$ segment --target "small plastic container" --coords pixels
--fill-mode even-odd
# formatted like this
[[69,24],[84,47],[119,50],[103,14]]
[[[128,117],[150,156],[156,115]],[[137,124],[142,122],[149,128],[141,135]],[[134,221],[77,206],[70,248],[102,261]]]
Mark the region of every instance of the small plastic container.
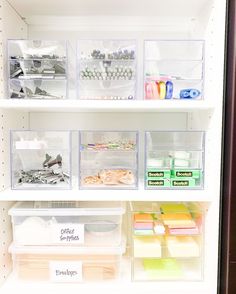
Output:
[[36,246],[32,246],[28,247],[24,246],[15,246],[13,243],[8,250],[12,255],[13,267],[19,280],[32,281],[36,282],[40,281],[59,283],[72,283],[95,282],[107,282],[119,279],[121,270],[120,269],[121,255],[125,253],[125,244],[115,247],[72,247]]
[[18,246],[36,246],[40,245],[45,246],[72,246],[76,247],[117,246],[121,245],[122,225],[122,219],[125,212],[125,205],[121,202],[19,202],[8,211],[12,218],[14,244]]
[[168,280],[202,280],[203,276],[203,258],[204,254],[203,250],[204,228],[204,206],[198,203],[164,202],[165,203],[153,202],[131,202],[130,204],[132,231],[132,256],[131,260],[132,268],[132,279],[135,281],[147,281],[151,280],[155,281]]
[[78,45],[78,87],[79,99],[92,100],[132,100],[136,99],[136,56],[137,52],[135,40],[79,40]]
[[145,189],[203,189],[204,183],[204,161],[205,139],[205,133],[201,131],[152,131],[146,132],[145,139],[146,144],[145,175]]
[[8,72],[9,78],[9,98],[32,99],[64,99],[67,95],[67,41],[30,40],[8,40],[8,60],[9,68]]
[[12,189],[71,189],[71,131],[24,131],[20,130],[18,131],[11,131],[11,169]]
[[79,175],[80,189],[137,189],[138,183],[138,133],[133,131],[81,131],[79,134],[79,144],[80,148],[79,153]]
[[187,99],[196,100],[203,99],[204,95],[204,41],[200,40],[146,40],[144,44],[144,99],[150,100],[161,99]]

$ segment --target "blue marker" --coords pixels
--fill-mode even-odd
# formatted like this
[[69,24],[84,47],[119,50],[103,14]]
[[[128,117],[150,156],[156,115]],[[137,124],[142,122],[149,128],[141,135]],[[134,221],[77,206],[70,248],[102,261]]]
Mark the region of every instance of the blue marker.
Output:
[[173,83],[171,81],[167,81],[166,84],[166,94],[165,99],[171,99],[173,95]]

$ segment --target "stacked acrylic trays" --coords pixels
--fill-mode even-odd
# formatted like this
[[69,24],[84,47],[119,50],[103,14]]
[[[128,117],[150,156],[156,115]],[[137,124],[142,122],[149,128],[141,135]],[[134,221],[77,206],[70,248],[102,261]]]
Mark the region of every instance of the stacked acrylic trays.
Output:
[[145,187],[148,189],[203,189],[204,169],[204,143],[205,133],[201,131],[152,131],[150,132],[146,132],[146,151],[145,174]]
[[67,95],[67,45],[66,41],[54,41],[32,40],[9,40],[8,45],[9,80],[9,98],[32,99],[64,99]]
[[81,131],[79,143],[80,147],[79,153],[80,163],[79,161],[80,169],[79,173],[80,187],[82,189],[137,189],[138,185],[138,133],[134,131]]
[[173,203],[133,202],[131,205],[131,222],[133,226],[132,231],[132,278],[134,281],[159,280],[201,280],[203,275],[202,269],[203,257],[203,208],[200,204],[192,203]]
[[68,131],[24,131],[20,130],[11,132],[11,169],[12,189],[71,189],[71,133]]
[[79,99],[113,100],[131,100],[136,99],[136,42],[133,40],[80,40],[78,46],[78,59],[79,63],[78,67],[79,69],[78,76],[79,84],[78,82]]
[[204,67],[204,41],[194,40],[152,40],[148,41],[145,41],[144,56],[144,99],[203,99]]
[[124,203],[118,202],[19,202],[9,212],[12,218],[13,230],[13,243],[9,250],[12,255],[14,265],[18,278],[25,280],[42,280],[54,282],[72,282],[97,281],[104,281],[113,280],[119,278],[120,272],[120,263],[122,255],[125,251],[125,242],[122,238],[121,230],[122,226],[122,218],[125,211]]

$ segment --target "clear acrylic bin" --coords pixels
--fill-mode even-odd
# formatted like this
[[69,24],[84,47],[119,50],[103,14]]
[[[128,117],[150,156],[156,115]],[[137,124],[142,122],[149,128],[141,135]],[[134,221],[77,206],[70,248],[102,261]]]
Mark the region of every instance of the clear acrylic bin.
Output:
[[138,133],[133,131],[82,131],[80,134],[80,145],[79,164],[80,168],[79,172],[80,178],[80,188],[85,189],[132,189],[137,188],[138,183]]
[[122,225],[122,219],[125,212],[125,205],[121,202],[71,202],[19,202],[8,211],[12,218],[13,236],[14,245],[21,246],[70,246],[74,247],[117,246],[121,245]]
[[203,99],[204,69],[204,41],[196,40],[146,40],[144,46],[144,99]]
[[132,100],[136,99],[136,40],[80,40],[78,43],[78,69],[79,67],[78,76],[78,87],[79,99],[112,100]]
[[71,189],[71,133],[67,131],[19,131],[11,131],[11,179],[12,189]]
[[37,99],[61,99],[66,98],[67,88],[67,41],[55,41],[33,40],[8,40],[8,56],[9,78],[9,97],[12,98]]
[[31,80],[33,79],[28,80],[13,79],[9,80],[9,92],[10,98],[31,99],[43,99],[47,100],[56,99],[66,99],[67,95],[67,80],[45,80],[39,79]]
[[204,182],[204,143],[205,133],[201,131],[152,131],[150,132],[146,132],[146,150],[145,171],[145,187],[148,189],[202,189]]
[[120,266],[122,254],[125,254],[125,244],[115,247],[74,247],[34,246],[28,247],[22,246],[16,246],[12,244],[9,249],[9,251],[12,255],[13,263],[13,268],[16,273],[19,280],[32,281],[41,281],[59,283],[72,283],[95,282],[107,282],[119,279],[120,275]]
[[198,203],[194,203],[168,202],[164,203],[152,202],[130,202],[132,233],[132,278],[134,281],[159,280],[201,280],[203,275],[203,261],[204,211],[204,206]]

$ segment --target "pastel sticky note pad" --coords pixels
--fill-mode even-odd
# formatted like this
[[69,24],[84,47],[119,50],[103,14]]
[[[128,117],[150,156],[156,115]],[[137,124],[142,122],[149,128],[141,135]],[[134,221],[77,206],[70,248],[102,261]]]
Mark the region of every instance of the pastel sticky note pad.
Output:
[[173,162],[175,167],[189,167],[190,162],[188,161],[190,160],[180,159],[175,159]]
[[151,229],[152,231],[153,227],[153,222],[135,222],[134,224],[134,228],[137,229],[142,229],[140,230],[145,229]]
[[134,233],[135,235],[142,236],[147,236],[154,235],[154,231],[152,230],[136,230],[135,228]]
[[200,253],[200,249],[198,244],[193,237],[187,236],[167,236],[166,239],[166,243],[168,251],[170,257],[199,257]]
[[168,232],[170,233],[168,234],[177,235],[196,235],[200,233],[198,227],[188,227],[190,228],[183,227],[185,228],[182,227],[178,228],[169,228]]
[[137,222],[148,222],[153,221],[153,218],[152,214],[148,213],[137,213],[135,214],[134,215],[134,221]]
[[144,236],[146,237],[134,237],[133,243],[134,257],[161,257],[162,255],[161,245],[161,241],[159,238],[155,237],[148,237]]
[[165,258],[163,259],[144,259],[143,262],[144,269],[147,273],[148,277],[151,279],[160,279],[165,278],[163,279],[177,278],[181,276],[182,275],[182,271],[179,264],[178,263],[175,259]]
[[186,159],[184,160],[190,159],[191,155],[191,153],[186,151],[175,151],[172,153],[173,157],[174,157],[178,159]]
[[158,167],[156,168],[160,167],[163,167],[165,162],[164,159],[159,159],[149,158],[147,161],[147,166],[150,167]]

